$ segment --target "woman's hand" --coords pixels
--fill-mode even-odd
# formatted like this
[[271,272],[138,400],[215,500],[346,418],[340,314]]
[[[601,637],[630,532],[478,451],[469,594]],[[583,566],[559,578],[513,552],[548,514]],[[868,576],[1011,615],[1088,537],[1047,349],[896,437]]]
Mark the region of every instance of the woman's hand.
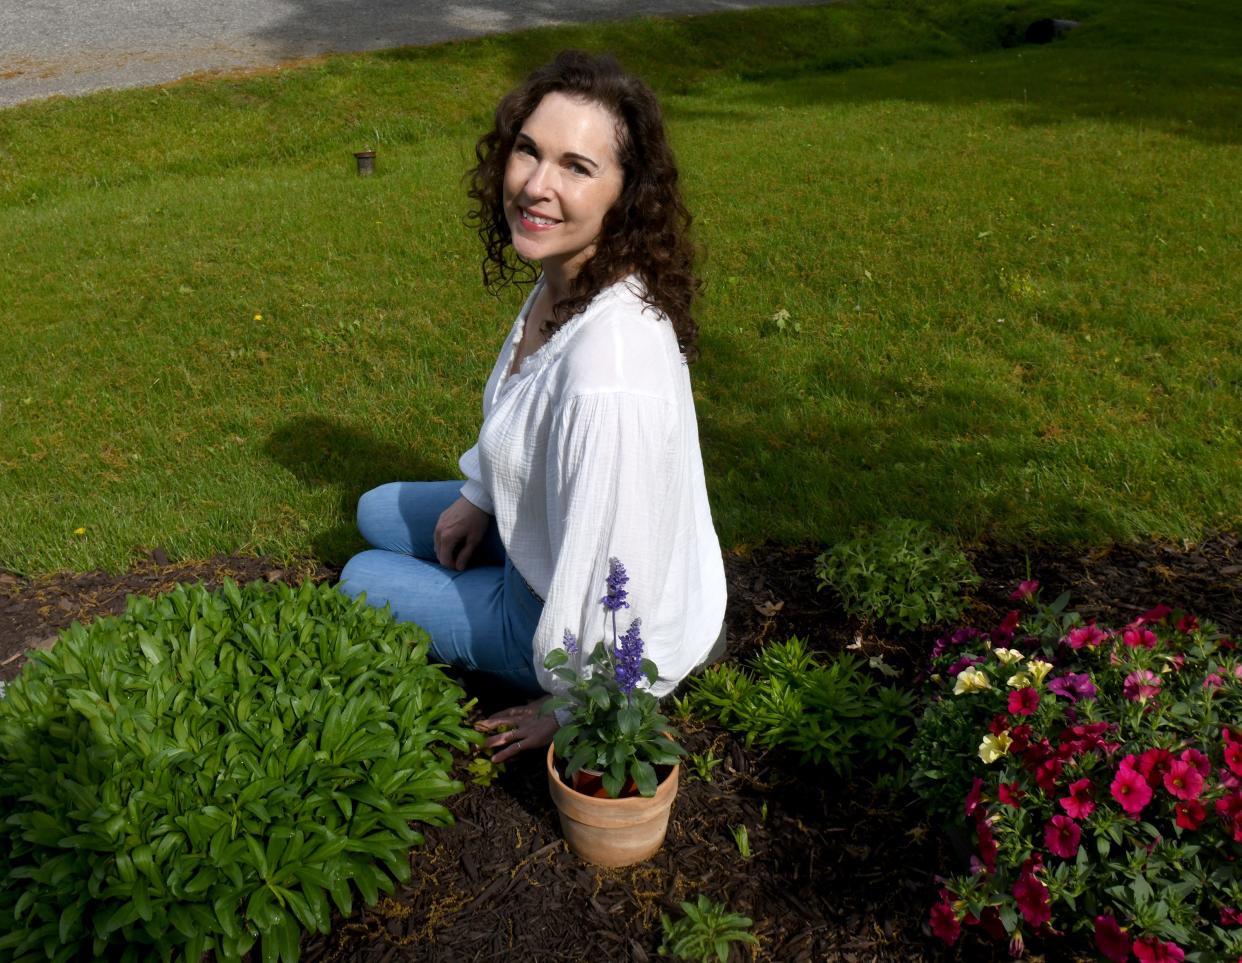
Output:
[[464,497],[460,497],[439,516],[434,532],[434,544],[437,560],[442,566],[459,571],[465,570],[474,552],[486,533],[492,517]]
[[486,739],[485,746],[493,751],[492,762],[498,764],[525,750],[548,746],[560,725],[553,714],[541,715],[540,710],[549,697],[545,696],[522,706],[512,707],[477,723],[476,728],[486,733],[508,725],[508,730],[497,732]]

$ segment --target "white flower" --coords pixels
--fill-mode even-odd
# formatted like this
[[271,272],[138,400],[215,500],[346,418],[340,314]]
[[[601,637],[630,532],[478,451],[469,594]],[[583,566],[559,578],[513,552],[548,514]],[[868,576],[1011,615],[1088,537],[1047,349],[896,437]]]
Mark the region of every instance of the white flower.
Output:
[[979,748],[980,759],[986,764],[990,764],[1008,753],[1012,740],[1009,734],[1007,730],[997,735],[990,734],[984,737]]

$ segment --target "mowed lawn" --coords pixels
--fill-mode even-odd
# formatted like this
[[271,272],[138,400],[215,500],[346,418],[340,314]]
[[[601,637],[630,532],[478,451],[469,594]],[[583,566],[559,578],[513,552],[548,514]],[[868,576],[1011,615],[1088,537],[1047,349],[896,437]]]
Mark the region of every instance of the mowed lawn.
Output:
[[[1051,46],[1000,46],[1026,14],[996,3],[867,3],[544,30],[430,48],[334,58],[279,72],[31,104],[0,112],[0,564],[23,573],[125,566],[157,544],[177,558],[240,551],[341,561],[358,546],[351,513],[358,494],[387,479],[452,477],[478,426],[480,390],[522,295],[483,292],[462,178],[499,95],[563,45],[614,51],[661,93],[703,249],[702,360],[692,368],[714,512],[726,548],[765,540],[818,543],[890,514],[924,519],[969,541],[1095,543],[1238,527],[1242,493],[1242,28],[1228,0],[1186,6],[1107,0],[1073,7],[1084,26]],[[378,175],[356,177],[351,150],[378,149]]]

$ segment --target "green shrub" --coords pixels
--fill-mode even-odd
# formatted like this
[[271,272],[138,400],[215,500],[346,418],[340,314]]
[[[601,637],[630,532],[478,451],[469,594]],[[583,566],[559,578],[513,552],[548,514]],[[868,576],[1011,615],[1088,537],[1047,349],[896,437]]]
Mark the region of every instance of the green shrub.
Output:
[[260,941],[263,961],[297,961],[301,929],[328,932],[331,900],[347,916],[353,908],[351,882],[369,905],[409,876],[409,849],[423,840],[410,821],[441,825],[452,819],[439,800],[462,788],[448,777],[452,747],[464,749],[478,738],[463,724],[463,692],[427,660],[427,635],[329,587],[227,583],[219,593],[182,586],[156,601],[130,597],[124,615],[69,628],[50,652],[36,654],[0,706],[0,887],[0,960],[198,960],[209,950],[217,960],[238,960]]
[[830,586],[838,593],[848,614],[906,629],[945,624],[959,617],[967,605],[962,591],[979,585],[979,579],[961,550],[953,543],[935,535],[927,524],[896,518],[832,547],[816,559],[820,588]]
[[841,655],[826,665],[817,661],[796,636],[786,642],[767,645],[752,661],[750,670],[729,664],[715,665],[693,680],[684,702],[690,714],[714,720],[734,732],[743,733],[747,745],[788,748],[814,764],[827,764],[840,774],[848,774],[859,754],[878,759],[901,751],[900,745],[911,727],[913,696],[898,687],[880,685],[862,671],[863,662],[849,654]]
[[757,946],[758,940],[748,931],[753,924],[750,918],[728,911],[724,905],[700,894],[695,902],[686,901],[679,904],[684,916],[674,921],[667,914],[661,913],[663,936],[660,953],[680,960],[708,963],[713,956],[721,963],[727,960],[733,943],[739,942]]

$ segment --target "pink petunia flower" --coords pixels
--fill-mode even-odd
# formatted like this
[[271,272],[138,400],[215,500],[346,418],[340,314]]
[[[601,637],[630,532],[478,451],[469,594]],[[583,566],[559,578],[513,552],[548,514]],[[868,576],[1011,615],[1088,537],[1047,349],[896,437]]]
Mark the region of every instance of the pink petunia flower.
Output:
[[1226,741],[1224,749],[1224,757],[1226,764],[1232,773],[1238,776],[1242,776],[1242,743]]
[[1242,911],[1231,907],[1221,906],[1219,909],[1221,926],[1242,926]]
[[1076,650],[1084,647],[1093,648],[1103,643],[1108,637],[1108,633],[1091,622],[1090,624],[1072,629],[1067,634],[1064,641],[1068,646]]
[[1117,772],[1110,786],[1111,795],[1129,815],[1137,817],[1152,798],[1152,790],[1141,773],[1123,765]]
[[1197,799],[1175,804],[1175,822],[1178,827],[1189,830],[1197,830],[1201,825],[1206,817],[1206,809]]
[[1046,886],[1036,878],[1031,870],[1027,868],[1015,883],[1012,890],[1014,898],[1023,917],[1030,927],[1036,930],[1051,920],[1049,893]]
[[930,912],[930,926],[933,934],[950,946],[954,945],[960,934],[961,926],[950,901],[947,889],[942,889],[940,901],[933,906]]
[[1018,584],[1016,588],[1009,597],[1011,601],[1017,601],[1030,600],[1034,598],[1040,587],[1040,583],[1036,580],[1024,580]]
[[1138,669],[1126,676],[1123,686],[1123,696],[1132,701],[1145,701],[1160,694],[1162,683],[1160,677],[1150,670],[1146,669]]
[[1235,841],[1242,842],[1242,792],[1235,791],[1216,801],[1216,813],[1225,824],[1226,831],[1231,833]]
[[1095,807],[1091,782],[1090,778],[1083,778],[1069,784],[1069,796],[1061,798],[1058,802],[1068,815],[1075,819],[1084,819],[1088,817]]
[[1008,710],[1011,715],[1029,716],[1035,712],[1039,704],[1040,699],[1038,691],[1032,687],[1027,687],[1010,692],[1008,698]]
[[1163,748],[1153,747],[1140,754],[1137,758],[1134,768],[1141,773],[1153,789],[1157,788],[1161,783],[1163,778],[1175,760],[1171,752]]
[[1181,800],[1196,800],[1202,792],[1204,785],[1204,778],[1195,767],[1188,763],[1179,760],[1172,762],[1163,777],[1163,783],[1165,787],[1172,795]]
[[980,807],[983,785],[983,780],[977,776],[973,781],[972,785],[964,801],[964,808],[965,816],[969,818],[974,815]]
[[1161,603],[1150,610],[1144,613],[1136,620],[1134,624],[1139,626],[1147,624],[1154,624],[1163,623],[1172,612],[1172,608],[1168,604]]
[[1132,944],[1125,929],[1121,927],[1112,915],[1100,915],[1095,918],[1094,936],[1096,945],[1103,956],[1114,963],[1124,963],[1128,960]]
[[1125,629],[1122,635],[1123,644],[1132,648],[1152,648],[1156,646],[1158,639],[1153,631],[1137,624],[1133,627]]
[[1206,778],[1210,773],[1211,767],[1210,761],[1207,755],[1198,749],[1193,747],[1183,750],[1178,759],[1193,766],[1200,774]]
[[1184,614],[1178,621],[1176,625],[1177,630],[1184,634],[1191,634],[1199,628],[1199,621],[1195,615]]
[[998,792],[998,799],[1003,804],[1015,808],[1019,808],[1021,800],[1025,795],[1025,791],[1020,786],[1018,782],[1005,783],[1003,782],[999,785]]
[[1081,837],[1081,830],[1073,820],[1064,815],[1056,815],[1046,824],[1044,838],[1048,850],[1057,856],[1067,859],[1076,857]]
[[1145,936],[1136,940],[1133,946],[1133,951],[1138,960],[1142,963],[1183,963],[1185,956],[1184,951],[1175,943],[1162,941],[1155,937]]
[[1206,690],[1213,690],[1221,688],[1225,685],[1225,678],[1219,674],[1214,672],[1207,675],[1204,679],[1201,687]]

